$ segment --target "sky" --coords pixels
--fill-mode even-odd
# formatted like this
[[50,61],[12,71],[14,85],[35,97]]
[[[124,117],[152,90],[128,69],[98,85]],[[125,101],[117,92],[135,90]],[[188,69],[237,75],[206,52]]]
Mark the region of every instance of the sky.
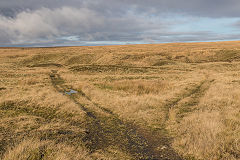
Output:
[[240,0],[0,0],[0,47],[11,46],[47,47],[52,46],[71,46],[94,45],[131,44],[139,44],[177,42],[197,42],[231,40],[240,40]]

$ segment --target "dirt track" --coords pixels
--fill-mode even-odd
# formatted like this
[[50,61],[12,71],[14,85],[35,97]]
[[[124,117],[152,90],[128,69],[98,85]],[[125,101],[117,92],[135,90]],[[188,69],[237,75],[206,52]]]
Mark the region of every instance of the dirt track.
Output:
[[[66,95],[70,99],[83,110],[86,114],[87,123],[86,126],[86,134],[82,140],[85,142],[86,146],[90,151],[90,153],[94,152],[100,149],[104,150],[106,148],[110,146],[116,146],[120,148],[125,151],[130,153],[134,159],[148,159],[179,160],[183,159],[171,148],[171,140],[166,134],[165,130],[163,128],[162,132],[153,133],[145,129],[140,126],[136,126],[129,122],[124,122],[115,114],[110,110],[96,103],[88,96],[82,91],[78,89],[78,93],[74,95]],[[69,89],[75,89],[68,86],[66,86],[64,81],[59,74],[57,70],[51,71],[50,78],[53,86],[58,92],[63,93]],[[96,107],[96,111],[89,108],[85,105],[78,101],[79,97],[84,98]],[[96,113],[97,109],[102,110],[105,114],[103,115],[97,112]]]

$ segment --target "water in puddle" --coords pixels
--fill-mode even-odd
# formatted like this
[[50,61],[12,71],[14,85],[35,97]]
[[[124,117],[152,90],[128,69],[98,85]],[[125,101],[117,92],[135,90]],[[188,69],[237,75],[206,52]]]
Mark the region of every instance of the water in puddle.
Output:
[[64,93],[69,95],[79,93],[77,91],[70,89],[70,91],[69,92],[65,91],[66,92]]

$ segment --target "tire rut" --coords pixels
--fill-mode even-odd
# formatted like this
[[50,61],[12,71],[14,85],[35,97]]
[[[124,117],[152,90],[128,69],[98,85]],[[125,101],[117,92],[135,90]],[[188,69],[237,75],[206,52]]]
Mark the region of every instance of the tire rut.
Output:
[[186,101],[188,102],[178,108],[179,110],[179,112],[190,112],[193,106],[195,106],[199,104],[200,100],[200,98],[204,96],[206,92],[210,87],[213,82],[215,81],[214,79],[210,80],[207,79],[203,81],[198,85],[186,93],[179,95],[178,97],[171,101],[166,104],[165,107],[167,111],[166,118],[165,116],[165,120],[166,122],[169,118],[169,114],[170,110],[171,109],[178,105],[182,100],[186,98],[190,98],[190,100]]
[[184,106],[186,107],[181,109],[191,108],[193,106],[198,104],[201,98],[209,88],[214,80],[204,80],[198,85],[186,93],[186,92],[175,99],[171,101],[165,105],[166,111],[166,116],[164,121],[162,127],[151,133],[146,132],[147,134],[146,135],[151,142],[156,147],[160,145],[162,145],[162,148],[159,149],[165,149],[165,154],[167,155],[176,154],[173,148],[171,148],[172,138],[170,137],[169,136],[168,130],[166,128],[167,121],[169,120],[170,109],[171,109],[179,104],[182,100],[186,98],[191,97],[191,99],[189,103]]
[[[168,145],[168,149],[161,150],[157,149],[155,145],[151,142],[156,141],[155,137],[150,137],[151,133],[144,131],[140,132],[137,126],[133,125],[132,123],[128,123],[124,122],[115,114],[111,110],[107,109],[96,103],[88,96],[80,90],[76,96],[67,96],[73,102],[81,108],[86,114],[86,119],[87,123],[85,132],[86,134],[82,140],[85,142],[86,146],[90,151],[92,153],[100,149],[105,151],[108,147],[115,146],[126,152],[130,153],[134,159],[143,159],[156,160],[160,159],[165,160],[181,160],[181,157],[172,149]],[[63,93],[68,89],[68,86],[64,85],[64,81],[56,71],[51,71],[50,78],[53,86],[58,92]],[[84,97],[89,101],[95,106],[103,111],[108,114],[106,117],[90,109],[83,104],[78,101],[78,96]]]
[[[157,159],[170,160],[180,160],[182,159],[174,150],[171,146],[171,138],[167,135],[167,131],[165,129],[161,129],[160,132],[153,132],[149,130],[145,129],[140,126],[131,126],[131,128],[135,128],[136,132],[145,138],[151,146],[150,147],[155,151],[153,152],[159,155]],[[79,92],[88,100],[97,107],[106,113],[110,114],[118,119],[119,119],[117,114],[115,114],[110,110],[103,107],[97,103],[92,100],[89,96],[82,91]],[[122,123],[124,122],[120,121],[121,124],[124,124]]]

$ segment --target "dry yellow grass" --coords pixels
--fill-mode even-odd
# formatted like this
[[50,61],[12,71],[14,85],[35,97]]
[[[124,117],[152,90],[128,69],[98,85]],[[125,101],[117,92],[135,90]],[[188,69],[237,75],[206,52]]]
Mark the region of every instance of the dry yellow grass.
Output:
[[[194,43],[182,43],[147,45],[139,45],[88,47],[30,48],[0,48],[0,159],[6,160],[45,159],[162,159],[184,159],[235,160],[240,159],[240,79],[240,42]],[[70,96],[64,93],[72,89],[79,92]]]

